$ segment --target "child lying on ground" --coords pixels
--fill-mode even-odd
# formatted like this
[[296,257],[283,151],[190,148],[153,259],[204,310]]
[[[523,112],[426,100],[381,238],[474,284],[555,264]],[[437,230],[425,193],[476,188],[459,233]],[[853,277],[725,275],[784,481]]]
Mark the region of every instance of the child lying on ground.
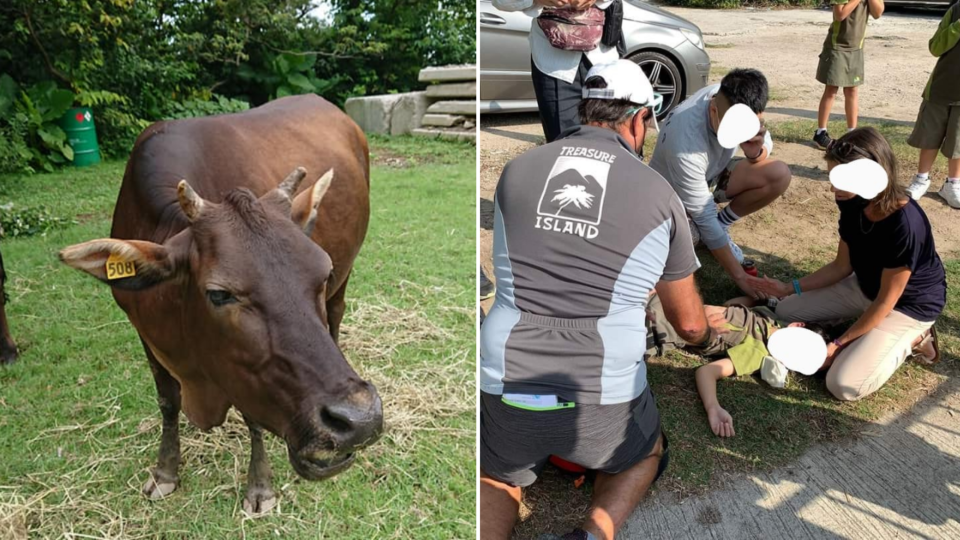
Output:
[[769,339],[777,330],[787,327],[805,327],[816,332],[830,342],[822,328],[816,325],[797,322],[788,325],[777,320],[772,310],[765,307],[748,307],[742,304],[750,300],[745,297],[728,302],[726,307],[705,305],[706,314],[712,326],[726,328],[712,342],[703,347],[690,345],[679,337],[664,315],[662,306],[657,296],[652,296],[647,308],[648,316],[647,355],[658,356],[669,350],[680,349],[706,357],[722,357],[695,370],[697,387],[707,415],[711,429],[717,436],[728,437],[735,435],[732,416],[717,402],[716,384],[719,379],[734,376],[749,375],[760,371],[766,358],[770,356],[766,346]]

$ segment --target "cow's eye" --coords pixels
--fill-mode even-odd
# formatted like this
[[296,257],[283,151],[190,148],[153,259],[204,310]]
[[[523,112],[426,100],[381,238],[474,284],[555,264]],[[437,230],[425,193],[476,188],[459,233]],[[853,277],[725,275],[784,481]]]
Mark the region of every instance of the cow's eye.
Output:
[[220,289],[211,289],[206,291],[207,297],[213,305],[218,307],[237,302],[237,298],[227,291]]

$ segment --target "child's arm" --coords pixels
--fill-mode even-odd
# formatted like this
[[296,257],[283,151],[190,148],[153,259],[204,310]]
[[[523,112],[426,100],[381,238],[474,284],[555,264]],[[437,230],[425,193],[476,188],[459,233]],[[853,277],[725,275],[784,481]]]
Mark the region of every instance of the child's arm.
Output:
[[845,3],[841,3],[843,0],[833,0],[833,11],[833,21],[842,21],[846,19],[860,3],[861,0],[851,0]]
[[730,377],[736,373],[732,362],[728,357],[710,363],[697,369],[695,373],[697,388],[707,414],[711,429],[716,436],[727,437],[734,436],[733,419],[719,404],[716,394],[716,384],[719,379]]
[[953,48],[960,40],[960,19],[960,5],[954,4],[948,11],[943,18],[934,35],[929,42],[929,50],[933,56],[937,57],[941,56]]
[[868,9],[871,16],[875,19],[879,19],[885,9],[884,0],[868,0]]

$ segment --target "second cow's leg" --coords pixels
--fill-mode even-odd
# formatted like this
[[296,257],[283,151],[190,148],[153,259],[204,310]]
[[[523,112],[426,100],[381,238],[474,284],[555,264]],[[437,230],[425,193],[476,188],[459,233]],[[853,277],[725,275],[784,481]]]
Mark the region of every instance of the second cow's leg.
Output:
[[250,515],[267,513],[276,505],[277,499],[272,487],[272,471],[263,445],[263,429],[245,416],[244,418],[249,429],[251,440],[251,456],[248,473],[246,494],[243,504],[244,510]]

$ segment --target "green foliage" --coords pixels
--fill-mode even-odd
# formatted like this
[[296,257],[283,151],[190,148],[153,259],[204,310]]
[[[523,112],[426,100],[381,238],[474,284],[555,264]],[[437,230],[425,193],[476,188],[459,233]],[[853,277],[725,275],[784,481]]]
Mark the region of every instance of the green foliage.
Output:
[[[138,134],[149,124],[160,119],[242,110],[237,102],[224,103],[220,97],[255,106],[286,95],[316,93],[341,106],[350,96],[408,91],[422,87],[416,76],[424,66],[475,62],[475,7],[474,2],[393,0],[173,0],[3,0],[0,13],[0,73],[6,73],[24,89],[41,84],[71,93],[75,104],[93,107],[101,151],[105,158],[126,158]],[[0,170],[22,170],[26,167],[46,168],[66,158],[56,134],[45,128],[43,137],[31,120],[25,128],[0,117],[0,132],[10,139],[0,142],[0,158],[19,155],[26,145],[32,156],[0,164]],[[327,7],[324,20],[312,15],[316,7]],[[0,82],[0,94],[7,92]]]
[[52,81],[44,81],[33,86],[26,90],[19,90],[17,84],[6,74],[0,77],[0,117],[8,118],[9,132],[16,138],[12,144],[20,148],[15,153],[25,162],[27,167],[38,167],[52,172],[54,164],[62,164],[73,160],[73,150],[67,143],[67,135],[58,124],[62,116],[71,106],[74,100],[74,94],[68,90],[59,89]]
[[249,104],[245,101],[215,95],[209,100],[194,99],[181,102],[172,102],[165,116],[166,118],[171,119],[188,118],[210,116],[244,111],[249,109]]
[[18,208],[12,203],[0,205],[0,238],[15,238],[46,234],[48,231],[65,227],[71,221],[53,215],[46,206]]

